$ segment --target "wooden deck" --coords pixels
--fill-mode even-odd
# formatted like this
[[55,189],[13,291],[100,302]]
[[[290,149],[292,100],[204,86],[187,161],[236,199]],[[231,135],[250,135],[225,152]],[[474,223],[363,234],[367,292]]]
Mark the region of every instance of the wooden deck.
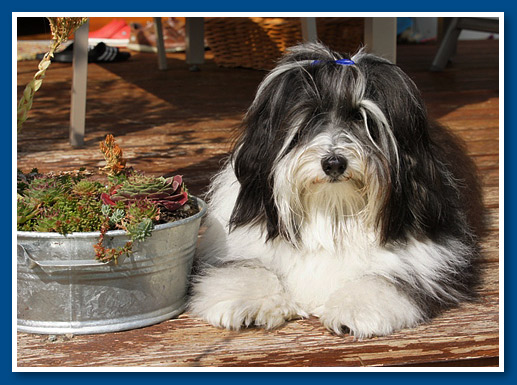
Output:
[[[268,332],[258,329],[234,332],[217,329],[187,314],[154,326],[118,333],[82,336],[48,336],[17,333],[17,363],[20,367],[144,366],[148,367],[201,366],[335,367],[358,366],[499,366],[499,104],[498,41],[460,42],[455,64],[442,73],[427,72],[437,47],[431,45],[398,47],[399,65],[410,74],[420,88],[427,103],[430,116],[445,124],[466,141],[468,150],[479,168],[488,218],[482,245],[482,263],[483,280],[479,302],[448,311],[427,324],[386,337],[357,341],[350,337],[337,337],[325,330],[315,318],[291,322],[276,330]],[[53,63],[42,86],[36,95],[33,109],[18,138],[18,167],[27,170],[36,166],[42,171],[101,166],[102,160],[97,144],[108,133],[114,134],[134,166],[154,174],[183,173],[191,192],[198,195],[205,192],[210,178],[231,146],[233,131],[252,99],[255,89],[265,73],[255,70],[218,68],[209,59],[200,72],[188,72],[182,54],[168,54],[169,71],[159,72],[154,54],[134,54],[128,63],[89,64],[87,113],[85,147],[78,149],[70,148],[68,141],[71,65]],[[36,71],[37,62],[18,62],[18,94]]]

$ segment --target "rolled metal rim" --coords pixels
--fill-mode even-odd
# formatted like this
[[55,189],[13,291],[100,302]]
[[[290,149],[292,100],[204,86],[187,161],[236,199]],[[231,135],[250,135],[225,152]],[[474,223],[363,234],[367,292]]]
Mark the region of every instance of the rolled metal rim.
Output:
[[[25,237],[61,239],[73,237],[76,238],[83,238],[100,237],[100,231],[92,232],[74,232],[64,235],[59,233],[53,232],[22,231],[17,231],[17,236]],[[204,216],[207,210],[207,205],[203,200],[195,196],[193,196],[197,201],[200,209],[199,212],[187,218],[154,226],[153,231],[158,231],[180,226],[196,220],[199,218]],[[125,235],[128,233],[123,230],[110,230],[104,236],[118,236]]]
[[110,320],[80,321],[71,322],[55,321],[35,321],[17,320],[17,330],[21,332],[39,334],[73,334],[77,335],[90,334],[99,334],[124,331],[149,326],[177,317],[185,311],[186,302],[179,306],[175,306],[172,310],[166,309],[165,312],[161,309],[157,311],[145,314],[141,318],[137,318],[129,316],[121,318]]

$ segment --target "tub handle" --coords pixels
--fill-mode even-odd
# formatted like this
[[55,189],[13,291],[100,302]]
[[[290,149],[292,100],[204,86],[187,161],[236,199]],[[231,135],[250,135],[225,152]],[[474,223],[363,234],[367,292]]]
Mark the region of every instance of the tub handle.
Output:
[[22,245],[18,243],[17,248],[18,255],[22,256],[29,261],[29,268],[33,269],[40,266],[44,271],[49,269],[62,270],[73,268],[102,267],[111,265],[108,263],[104,263],[96,261],[84,260],[69,260],[61,261],[63,260],[51,261],[36,261]]

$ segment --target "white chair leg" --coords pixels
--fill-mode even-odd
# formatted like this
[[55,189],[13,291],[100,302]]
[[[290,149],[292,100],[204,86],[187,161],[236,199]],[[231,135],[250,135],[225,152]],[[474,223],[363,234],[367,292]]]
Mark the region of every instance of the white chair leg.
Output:
[[432,71],[442,71],[446,66],[451,57],[453,56],[456,50],[457,43],[461,30],[458,26],[458,18],[453,18],[450,23],[445,34],[443,39],[436,54],[430,69]]
[[204,63],[205,52],[204,37],[204,19],[201,17],[187,17],[185,26],[186,30],[186,61],[191,70],[197,70],[199,65]]
[[81,146],[84,144],[85,126],[86,99],[87,87],[88,51],[88,43],[89,21],[87,21],[81,27],[76,30],[75,34],[73,52],[73,72],[71,96],[70,128],[69,133],[70,142],[72,146]]
[[393,63],[396,63],[396,46],[397,42],[396,35],[396,24],[397,26],[396,18],[390,17],[367,17],[365,20],[365,26],[364,37],[366,48],[368,51],[389,60]]
[[452,18],[430,68],[431,71],[442,71],[446,66],[450,59],[455,55],[458,41],[460,34],[463,29],[468,30],[479,31],[493,33],[499,33],[499,21],[495,19],[491,19],[467,17],[463,17],[461,18]]
[[157,39],[156,41],[157,45],[158,67],[159,70],[167,70],[167,63],[164,44],[163,31],[161,17],[156,17],[152,19],[154,19],[155,31]]
[[317,34],[316,19],[313,17],[302,17],[301,20],[302,33],[302,37],[304,42],[316,42],[317,40]]

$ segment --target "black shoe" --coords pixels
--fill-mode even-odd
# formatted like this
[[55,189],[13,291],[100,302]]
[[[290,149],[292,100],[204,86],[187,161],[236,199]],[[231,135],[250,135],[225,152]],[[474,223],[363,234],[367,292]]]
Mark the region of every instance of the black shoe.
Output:
[[[118,48],[109,46],[102,42],[101,42],[94,46],[88,46],[88,62],[95,62],[99,63],[114,62],[125,61],[132,55],[127,52],[121,52]],[[73,43],[66,47],[63,51],[54,54],[54,58],[51,59],[52,62],[71,63],[73,60]],[[36,59],[42,60],[45,54],[41,53],[36,55]]]
[[127,60],[131,55],[129,52],[121,52],[117,47],[107,46],[105,43],[101,42],[94,47],[88,51],[88,62],[118,62]]

